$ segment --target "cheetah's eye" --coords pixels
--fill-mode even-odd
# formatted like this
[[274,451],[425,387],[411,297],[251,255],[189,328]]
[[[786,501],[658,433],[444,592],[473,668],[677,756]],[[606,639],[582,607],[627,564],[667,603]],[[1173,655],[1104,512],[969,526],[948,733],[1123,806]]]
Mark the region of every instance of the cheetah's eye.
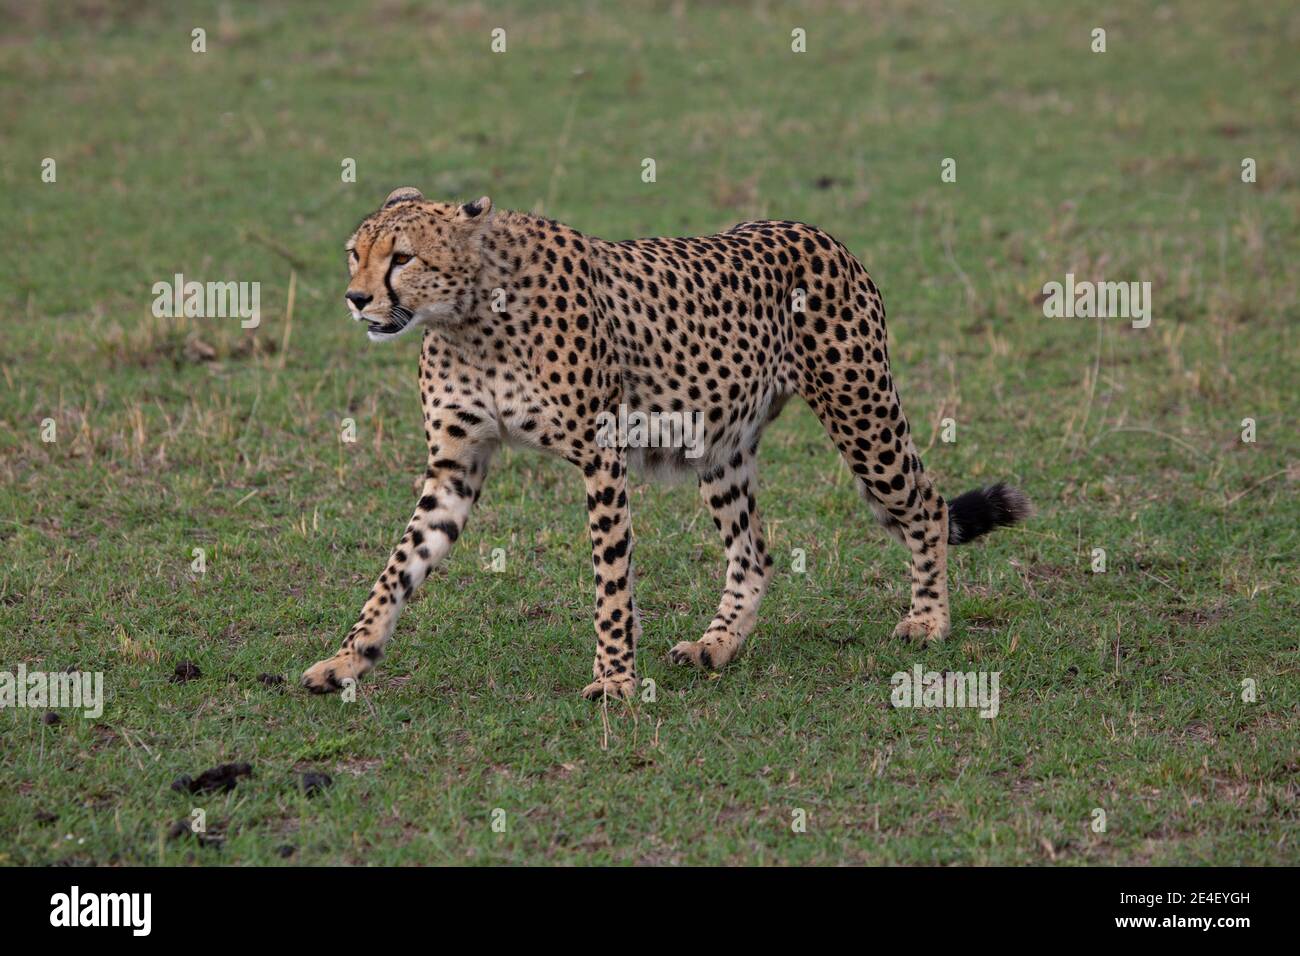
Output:
[[404,265],[411,261],[414,257],[408,254],[395,253],[392,257],[392,264],[399,266]]

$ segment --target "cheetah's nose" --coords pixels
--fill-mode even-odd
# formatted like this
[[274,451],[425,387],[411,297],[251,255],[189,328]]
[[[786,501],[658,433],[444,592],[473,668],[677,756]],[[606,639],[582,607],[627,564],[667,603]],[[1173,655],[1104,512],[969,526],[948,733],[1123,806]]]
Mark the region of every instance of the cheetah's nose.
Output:
[[350,291],[346,293],[346,299],[355,305],[357,309],[362,309],[374,298],[369,294],[357,291]]

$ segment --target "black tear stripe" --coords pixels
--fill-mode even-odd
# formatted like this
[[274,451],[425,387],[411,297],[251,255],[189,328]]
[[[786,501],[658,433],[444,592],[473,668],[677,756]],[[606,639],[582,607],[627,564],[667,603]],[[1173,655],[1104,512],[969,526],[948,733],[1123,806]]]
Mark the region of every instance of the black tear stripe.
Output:
[[[385,287],[389,295],[393,310],[403,309],[398,296],[393,287],[391,279],[396,264],[390,261],[389,268],[385,271],[384,280]],[[408,312],[409,315],[409,310],[403,310]]]

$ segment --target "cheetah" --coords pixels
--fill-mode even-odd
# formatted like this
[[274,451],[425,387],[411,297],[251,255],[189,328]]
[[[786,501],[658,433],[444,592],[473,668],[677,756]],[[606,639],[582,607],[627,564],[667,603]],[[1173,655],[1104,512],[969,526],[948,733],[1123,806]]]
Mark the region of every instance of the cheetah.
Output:
[[[863,266],[845,246],[817,227],[793,221],[749,221],[709,237],[603,241],[538,215],[495,210],[488,196],[464,204],[429,201],[415,188],[403,187],[361,223],[345,245],[350,276],[345,298],[351,314],[377,343],[423,328],[418,375],[428,458],[415,512],[337,653],[305,670],[301,683],[312,692],[327,693],[368,672],[384,652],[402,609],[461,534],[502,441],[558,455],[582,470],[595,579],[596,653],[586,699],[628,698],[637,686],[636,651],[642,628],[633,595],[633,535],[628,499],[629,467],[693,473],[726,549],[726,577],[717,613],[699,640],[678,642],[667,655],[674,662],[718,670],[736,657],[752,630],[774,568],[756,507],[756,458],[761,433],[792,395],[809,403],[854,475],[857,488],[885,529],[911,553],[911,603],[894,636],[921,642],[942,640],[950,630],[946,549],[1026,518],[1032,506],[1020,491],[1001,483],[944,501],[923,469],[890,369],[882,297]],[[596,420],[622,407],[653,413],[678,412],[700,416],[701,432],[695,448],[627,448],[602,436]]]

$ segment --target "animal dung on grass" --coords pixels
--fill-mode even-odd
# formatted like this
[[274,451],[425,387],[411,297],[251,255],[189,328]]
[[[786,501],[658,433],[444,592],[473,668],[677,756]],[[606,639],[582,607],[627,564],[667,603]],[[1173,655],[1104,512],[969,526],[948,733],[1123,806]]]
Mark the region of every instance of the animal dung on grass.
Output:
[[200,668],[192,662],[188,661],[181,661],[176,665],[170,681],[174,683],[183,683],[200,678],[202,675]]
[[311,797],[332,786],[333,782],[331,775],[315,772],[306,772],[301,775],[301,789],[306,796]]
[[223,764],[205,771],[196,779],[186,775],[179,776],[172,782],[171,789],[178,792],[187,792],[191,794],[198,794],[214,792],[228,792],[233,790],[240,778],[252,776],[251,764],[244,762]]

